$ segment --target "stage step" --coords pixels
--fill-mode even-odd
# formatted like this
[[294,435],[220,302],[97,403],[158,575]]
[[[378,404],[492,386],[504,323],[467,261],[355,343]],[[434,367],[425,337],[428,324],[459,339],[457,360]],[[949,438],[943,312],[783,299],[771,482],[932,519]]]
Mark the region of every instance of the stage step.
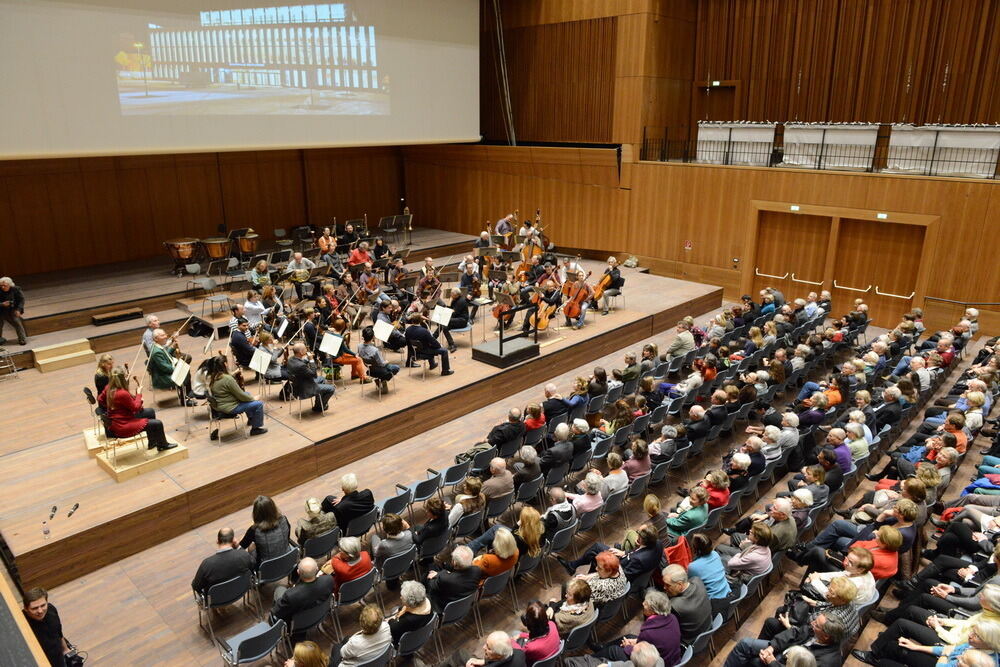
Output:
[[52,357],[42,360],[35,359],[35,367],[42,373],[75,366],[96,363],[96,354],[91,350],[85,350]]
[[41,361],[55,357],[82,351],[92,352],[89,340],[85,338],[79,338],[59,343],[33,348],[34,355],[36,360]]
[[118,452],[105,451],[98,453],[95,458],[100,468],[104,470],[119,483],[188,458],[188,448],[168,436],[167,441],[179,446],[163,451],[151,450],[146,448],[144,440],[140,441],[135,438],[127,440],[128,444],[118,447]]

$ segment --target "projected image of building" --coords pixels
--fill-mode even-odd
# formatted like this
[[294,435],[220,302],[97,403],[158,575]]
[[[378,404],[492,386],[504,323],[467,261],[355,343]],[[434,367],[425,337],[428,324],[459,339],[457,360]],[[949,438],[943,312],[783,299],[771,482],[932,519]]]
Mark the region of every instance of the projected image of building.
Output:
[[119,87],[121,107],[125,113],[253,113],[311,112],[362,114],[388,113],[388,75],[380,71],[375,26],[363,22],[344,3],[333,3],[201,11],[198,25],[189,29],[148,24],[147,43],[135,42],[135,53],[119,54]]

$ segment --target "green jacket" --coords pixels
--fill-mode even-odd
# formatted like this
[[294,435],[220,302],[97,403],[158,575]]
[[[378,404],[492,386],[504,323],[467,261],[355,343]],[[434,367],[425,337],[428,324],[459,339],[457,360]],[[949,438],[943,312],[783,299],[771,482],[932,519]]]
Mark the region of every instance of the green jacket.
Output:
[[174,368],[173,364],[166,350],[161,346],[154,344],[147,365],[153,387],[160,390],[174,389],[176,386],[171,379]]
[[211,395],[215,402],[215,408],[220,412],[230,414],[237,408],[240,403],[249,402],[254,400],[252,396],[241,389],[235,379],[230,374],[224,374],[210,386]]
[[683,535],[694,529],[704,525],[707,520],[708,510],[708,506],[706,502],[704,504],[694,507],[682,513],[676,517],[668,518],[666,522],[670,536],[678,536]]

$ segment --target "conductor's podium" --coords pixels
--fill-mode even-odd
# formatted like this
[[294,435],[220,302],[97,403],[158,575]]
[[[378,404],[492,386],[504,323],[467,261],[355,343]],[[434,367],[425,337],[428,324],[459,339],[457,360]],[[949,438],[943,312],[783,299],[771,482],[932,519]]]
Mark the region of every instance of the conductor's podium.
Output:
[[102,429],[90,428],[83,431],[88,455],[96,460],[99,466],[111,475],[118,483],[188,458],[188,449],[167,435],[167,441],[178,446],[164,451],[147,448],[148,442],[144,432],[128,438],[107,438]]

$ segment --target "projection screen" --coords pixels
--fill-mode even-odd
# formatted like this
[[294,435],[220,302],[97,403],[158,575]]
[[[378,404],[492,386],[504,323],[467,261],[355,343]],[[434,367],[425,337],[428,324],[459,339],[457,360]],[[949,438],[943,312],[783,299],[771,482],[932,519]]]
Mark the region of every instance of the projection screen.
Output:
[[41,0],[0,0],[0,158],[69,156],[328,146],[455,142],[479,140],[479,44],[478,3],[473,0],[357,0],[353,2],[263,4],[245,0],[80,0],[64,3]]

